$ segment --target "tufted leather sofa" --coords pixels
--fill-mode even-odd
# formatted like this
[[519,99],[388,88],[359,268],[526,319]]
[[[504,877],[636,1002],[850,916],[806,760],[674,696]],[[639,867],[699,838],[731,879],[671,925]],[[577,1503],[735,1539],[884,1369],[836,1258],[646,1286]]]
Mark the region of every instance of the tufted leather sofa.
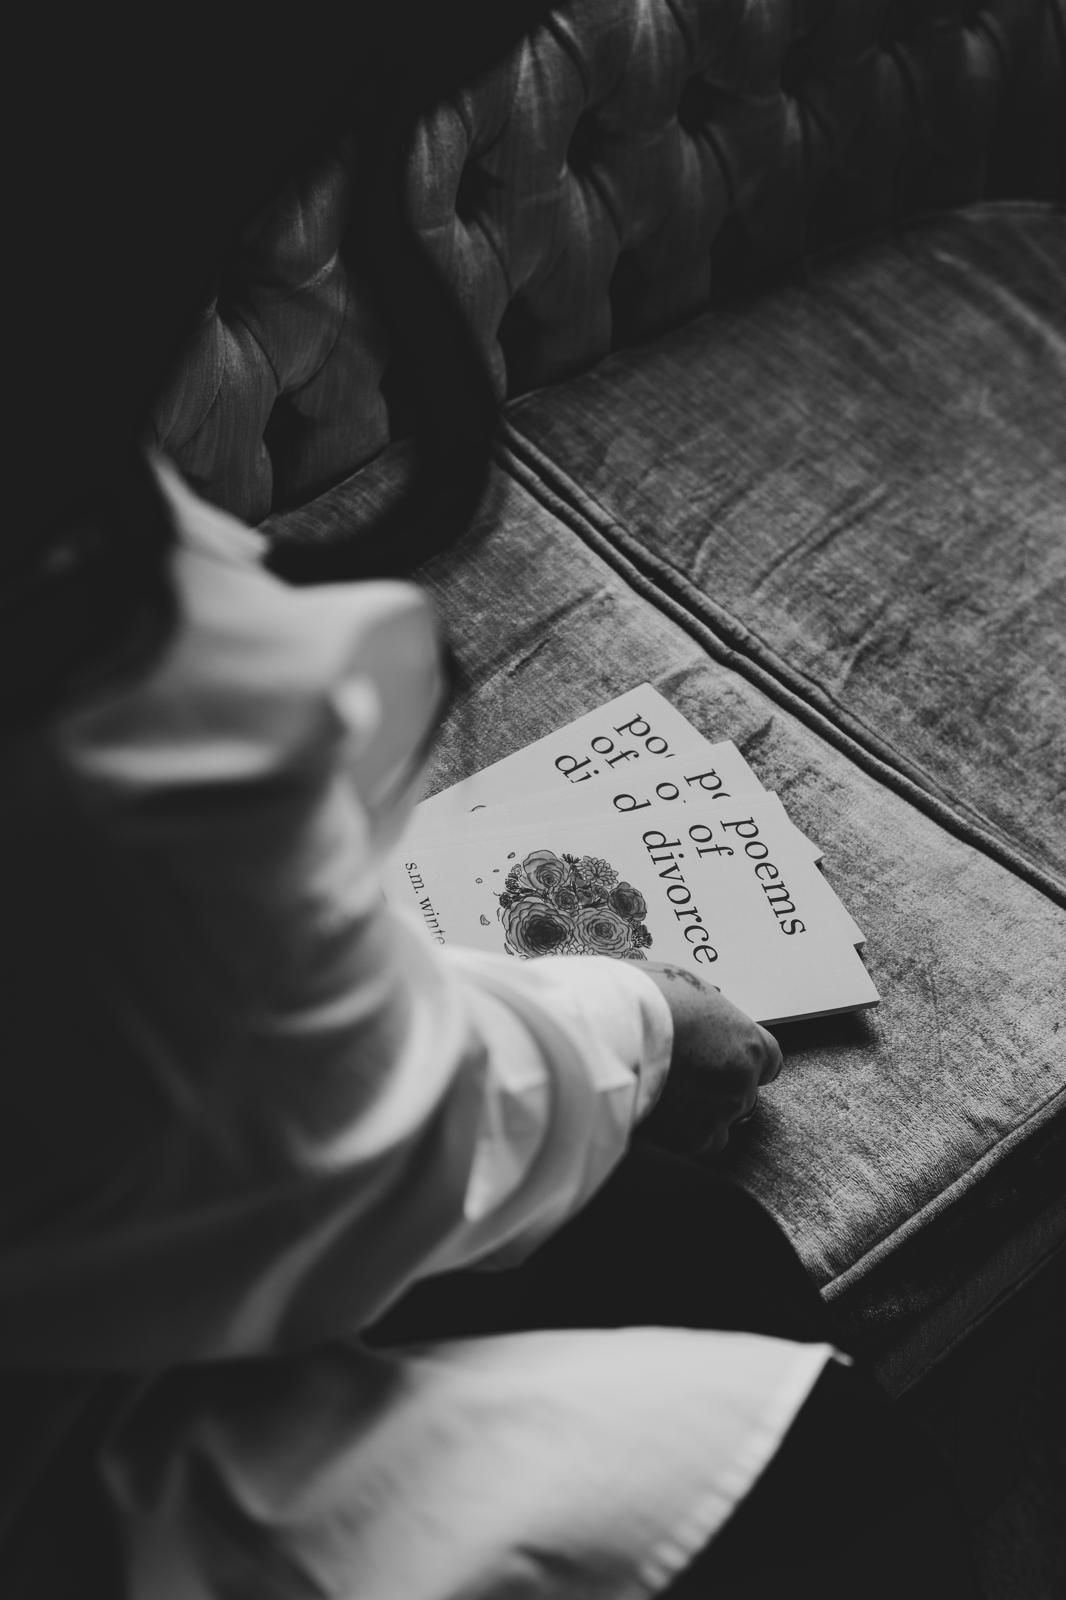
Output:
[[[710,736],[732,737],[826,853],[827,872],[870,937],[866,956],[884,998],[879,1012],[783,1030],[790,1065],[726,1160],[782,1219],[850,1333],[895,1390],[905,1390],[1030,1280],[1062,1271],[1066,1250],[1066,13],[1061,0],[565,0],[501,66],[424,118],[407,168],[410,213],[466,312],[506,406],[491,493],[469,539],[425,568],[469,685],[443,733],[430,786],[452,781],[647,676]],[[244,235],[154,416],[158,441],[201,492],[282,540],[350,538],[393,494],[405,471],[404,420],[383,328],[361,264],[360,218],[350,207],[358,141],[344,134]]]

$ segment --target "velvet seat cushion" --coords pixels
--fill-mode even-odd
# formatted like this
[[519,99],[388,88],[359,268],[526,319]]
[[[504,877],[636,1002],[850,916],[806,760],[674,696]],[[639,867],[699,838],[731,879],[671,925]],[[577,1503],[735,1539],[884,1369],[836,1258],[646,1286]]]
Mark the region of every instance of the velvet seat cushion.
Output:
[[654,343],[619,352],[589,373],[522,398],[508,410],[514,448],[565,497],[576,497],[608,541],[678,604],[770,679],[789,689],[862,759],[873,757],[932,798],[937,814],[1058,897],[1066,897],[1066,209],[1005,203],[944,215],[816,260],[789,284],[703,316]]
[[[867,961],[883,997],[880,1009],[857,1016],[798,1025],[785,1033],[787,1071],[764,1095],[758,1115],[736,1137],[725,1165],[775,1211],[861,1347],[875,1357],[892,1387],[904,1388],[1002,1297],[1066,1243],[1066,1207],[1060,1175],[1066,1150],[1066,1061],[1062,975],[1066,967],[1066,913],[1033,885],[941,824],[885,778],[865,768],[801,715],[775,679],[760,684],[697,609],[663,593],[582,511],[505,451],[481,534],[433,563],[425,575],[458,655],[467,686],[442,730],[429,789],[454,781],[647,677],[709,736],[735,738],[760,776],[825,850],[827,873],[868,935]],[[333,538],[357,528],[399,479],[400,457],[391,453],[314,503],[265,525],[277,537]]]

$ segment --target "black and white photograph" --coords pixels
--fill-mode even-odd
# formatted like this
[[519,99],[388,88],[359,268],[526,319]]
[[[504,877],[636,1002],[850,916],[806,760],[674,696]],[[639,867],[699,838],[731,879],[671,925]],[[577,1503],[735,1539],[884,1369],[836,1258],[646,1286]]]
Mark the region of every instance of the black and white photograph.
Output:
[[18,7],[5,19],[6,509],[0,552],[0,1600],[1063,1600],[1066,1595],[1066,0],[349,0],[104,4]]

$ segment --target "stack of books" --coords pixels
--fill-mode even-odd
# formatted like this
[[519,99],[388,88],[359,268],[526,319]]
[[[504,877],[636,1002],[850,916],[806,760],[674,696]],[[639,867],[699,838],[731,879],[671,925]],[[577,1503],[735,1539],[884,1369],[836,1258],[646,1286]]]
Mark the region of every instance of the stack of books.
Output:
[[683,966],[716,986],[754,1019],[769,1024],[875,1005],[879,998],[858,949],[865,937],[821,872],[819,848],[791,821],[776,794],[766,790],[733,742],[710,742],[649,684],[641,685],[418,805],[398,852],[386,865],[384,888],[389,901],[409,907],[437,942],[506,953],[517,959],[566,954],[592,954],[639,962],[653,959]]

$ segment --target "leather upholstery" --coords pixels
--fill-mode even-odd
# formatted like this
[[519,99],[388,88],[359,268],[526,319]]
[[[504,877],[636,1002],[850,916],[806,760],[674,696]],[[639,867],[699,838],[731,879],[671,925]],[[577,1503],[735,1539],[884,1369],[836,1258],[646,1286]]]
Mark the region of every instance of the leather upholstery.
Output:
[[[590,364],[613,346],[659,331],[725,292],[837,238],[987,195],[1052,196],[1066,194],[1066,6],[1059,0],[575,0],[561,3],[527,42],[470,90],[439,107],[419,128],[410,163],[410,206],[419,230],[456,290],[484,348],[500,393],[517,394]],[[157,440],[204,494],[252,521],[304,499],[371,459],[402,426],[388,406],[388,349],[359,273],[359,218],[347,216],[353,150],[339,147],[303,176],[249,232],[155,416]]]

